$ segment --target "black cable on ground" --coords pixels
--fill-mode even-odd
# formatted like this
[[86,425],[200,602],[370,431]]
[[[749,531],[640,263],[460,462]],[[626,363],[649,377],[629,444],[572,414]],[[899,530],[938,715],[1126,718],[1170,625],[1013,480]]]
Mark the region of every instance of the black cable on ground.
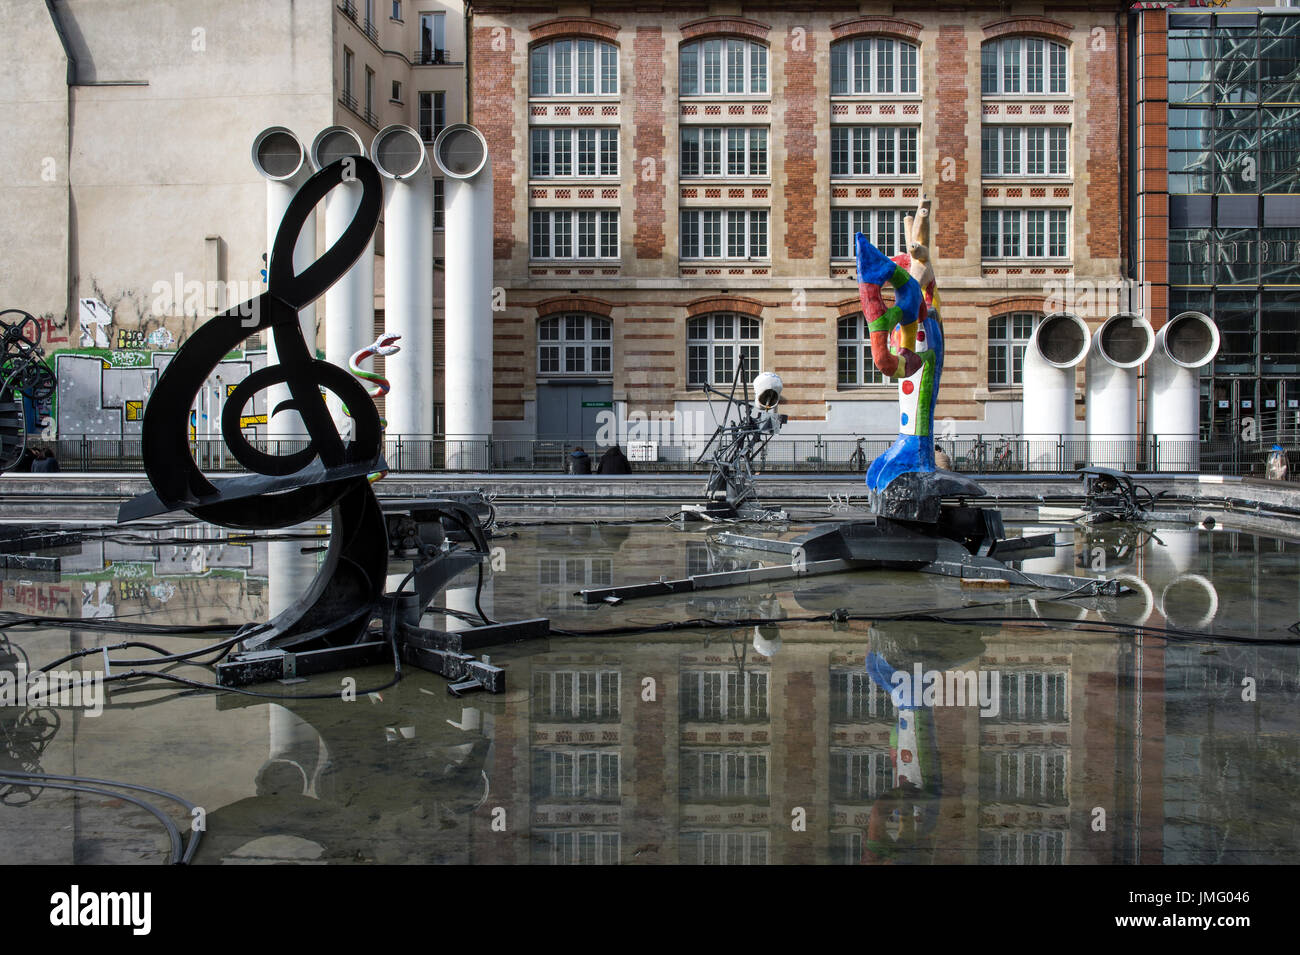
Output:
[[[42,782],[41,787],[94,794],[128,802],[149,812],[162,822],[166,829],[171,843],[171,864],[183,864],[184,854],[180,834],[176,825],[166,813],[147,801],[128,794],[76,783]],[[8,772],[0,772],[0,784],[15,785],[27,785],[25,781],[34,778],[26,774],[12,774]]]
[[[185,798],[170,792],[155,788],[136,784],[90,777],[22,772],[10,770],[0,770],[0,776],[22,777],[40,781],[44,785],[46,781],[71,782],[128,789],[166,798],[183,806],[192,818],[197,806]],[[191,834],[187,841],[180,863],[189,864],[196,853],[204,830],[191,828]]]

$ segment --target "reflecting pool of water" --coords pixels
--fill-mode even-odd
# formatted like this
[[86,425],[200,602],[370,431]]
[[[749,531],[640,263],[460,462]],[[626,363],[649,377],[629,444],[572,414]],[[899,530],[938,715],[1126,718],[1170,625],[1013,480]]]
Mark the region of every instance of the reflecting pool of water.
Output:
[[[709,544],[703,531],[662,526],[573,524],[504,528],[479,600],[492,620],[545,616],[568,634],[491,651],[491,662],[507,668],[508,692],[451,698],[442,678],[410,668],[396,687],[367,694],[393,676],[385,666],[257,687],[279,702],[140,680],[110,687],[100,715],[78,706],[0,707],[0,769],[100,777],[175,791],[200,807],[206,831],[198,863],[348,863],[1188,863],[1300,861],[1300,833],[1294,799],[1300,762],[1300,653],[1288,628],[1300,617],[1300,545],[1228,530],[1170,526],[1151,533],[1059,527],[1057,556],[1024,562],[1027,570],[1122,577],[1131,591],[1123,597],[1064,601],[1027,588],[966,590],[950,578],[898,572],[849,574],[588,607],[573,595],[580,588],[746,566],[752,557]],[[88,619],[185,625],[262,621],[299,595],[317,572],[329,529],[301,527],[286,539],[232,538],[222,529],[188,524],[128,533],[106,526],[63,554],[63,573],[47,581],[12,570],[0,582],[0,610],[69,618],[67,627],[12,627],[0,637],[0,667],[39,666],[79,649],[130,638],[94,631]],[[154,817],[109,797],[0,783],[0,862],[158,862],[166,839]],[[721,624],[627,637],[580,632],[698,617]],[[475,573],[457,578],[440,603],[463,612],[475,608]],[[926,608],[979,622],[904,622],[866,618]],[[199,647],[211,637],[137,636],[172,652]],[[292,700],[293,693],[340,691],[354,677],[356,699]],[[210,681],[210,670],[182,663],[167,672]],[[149,659],[148,650],[119,649],[113,659]],[[101,654],[81,660],[84,671],[103,671]],[[438,612],[425,625],[464,626]],[[854,619],[825,619],[841,607]]]

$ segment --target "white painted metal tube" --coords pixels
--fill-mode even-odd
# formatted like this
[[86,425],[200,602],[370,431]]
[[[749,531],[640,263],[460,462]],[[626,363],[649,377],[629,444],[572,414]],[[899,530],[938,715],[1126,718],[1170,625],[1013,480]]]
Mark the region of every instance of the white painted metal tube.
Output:
[[[255,137],[252,148],[252,161],[257,171],[267,181],[266,252],[268,259],[285,212],[298,189],[313,172],[311,161],[299,138],[286,127],[274,126],[264,130]],[[305,426],[296,411],[285,411],[273,416],[273,409],[290,397],[287,386],[275,385],[267,389],[267,437],[285,439],[301,439],[306,437]],[[294,271],[299,274],[316,259],[316,219],[314,211],[306,218],[294,249]],[[316,345],[316,309],[313,301],[299,312],[300,325],[309,349],[314,353]],[[277,364],[274,335],[267,333],[267,364]]]
[[493,359],[492,354],[493,220],[493,175],[486,141],[481,132],[469,124],[452,124],[439,135],[433,146],[434,159],[445,178],[446,247],[445,252],[445,429],[449,468],[489,466],[491,462],[475,460],[475,452],[492,434]]
[[[374,341],[374,243],[373,236],[361,258],[325,293],[325,359],[346,370],[351,356]],[[325,241],[327,249],[337,241],[352,221],[360,202],[363,190],[359,181],[346,179],[327,194],[325,200]],[[320,169],[346,157],[366,157],[366,151],[361,138],[346,126],[331,126],[320,132],[313,141],[311,153],[315,166]],[[330,393],[327,403],[341,434],[350,434],[351,420],[343,414],[340,400]]]
[[1202,312],[1189,311],[1178,314],[1157,332],[1154,351],[1147,365],[1147,432],[1159,440],[1159,463],[1162,468],[1192,471],[1199,470],[1199,369],[1214,359],[1220,346],[1220,335],[1216,324]]
[[1132,470],[1137,464],[1137,369],[1151,356],[1155,343],[1155,334],[1149,322],[1137,313],[1121,312],[1106,320],[1095,332],[1088,356],[1086,375],[1086,427],[1089,446],[1089,462],[1094,465]]
[[1075,370],[1088,353],[1091,344],[1086,322],[1073,313],[1059,312],[1047,316],[1038,323],[1026,347],[1022,372],[1023,404],[1023,433],[1029,442],[1035,464],[1044,464],[1057,453],[1048,449],[1045,443],[1056,435],[1072,436],[1075,432]]
[[398,438],[427,439],[433,432],[433,197],[430,161],[418,132],[408,126],[397,124],[383,128],[375,137],[371,150],[374,162],[386,180],[384,202],[384,289],[385,331],[401,336],[399,352],[385,359],[385,374],[392,386],[385,401],[388,438]]

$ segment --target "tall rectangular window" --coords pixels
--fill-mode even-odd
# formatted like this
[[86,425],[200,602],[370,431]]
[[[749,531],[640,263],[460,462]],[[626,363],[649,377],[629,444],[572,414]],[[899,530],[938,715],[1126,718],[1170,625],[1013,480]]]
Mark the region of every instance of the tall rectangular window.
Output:
[[768,212],[764,210],[691,210],[682,210],[681,217],[680,255],[682,259],[734,258],[766,258],[768,254]]
[[862,233],[886,255],[895,255],[905,250],[905,244],[901,234],[902,219],[907,213],[898,210],[884,209],[857,209],[833,208],[831,212],[831,257],[835,259],[851,259],[855,256],[854,237],[856,233]]
[[530,254],[533,259],[612,259],[619,257],[619,212],[612,210],[535,210],[531,214],[531,247]]
[[837,126],[832,126],[831,149],[831,175],[837,177],[890,176],[914,176],[918,174],[918,127],[868,126]]
[[731,177],[764,176],[768,175],[767,150],[767,130],[763,127],[683,127],[680,134],[681,149],[680,174],[683,178],[706,176],[724,176]]
[[987,179],[1003,176],[1064,176],[1069,174],[1068,154],[1069,126],[1028,126],[985,124],[981,131],[981,172]]
[[1068,258],[1068,239],[1067,234],[1069,211],[1065,209],[984,209],[981,218],[981,251],[983,259],[1030,258]]
[[726,94],[731,95],[761,94],[767,92],[767,49],[760,44],[736,38],[693,41],[683,45],[679,53],[679,96]]

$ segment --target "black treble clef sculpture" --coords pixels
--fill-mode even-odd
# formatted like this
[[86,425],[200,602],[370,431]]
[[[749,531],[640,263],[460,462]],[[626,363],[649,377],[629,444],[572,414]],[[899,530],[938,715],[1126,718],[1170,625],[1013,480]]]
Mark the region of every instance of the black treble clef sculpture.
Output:
[[[142,428],[142,458],[154,491],[122,504],[118,523],[181,509],[204,521],[236,529],[274,529],[301,523],[333,507],[331,543],[322,570],[306,593],[245,644],[246,648],[308,644],[345,645],[360,639],[383,592],[389,551],[384,517],[365,475],[383,466],[379,415],[365,389],[347,370],[316,358],[299,325],[299,310],[320,296],[361,258],[379,222],[383,190],[376,166],[361,156],[340,159],[311,176],[292,199],[276,233],[269,262],[267,292],[210,318],[185,341],[164,371],[148,400]],[[210,374],[239,342],[265,328],[274,336],[279,363],[252,372],[231,391],[222,416],[222,435],[233,456],[253,474],[210,481],[201,471],[192,454],[188,432],[190,410]],[[337,241],[300,274],[294,274],[293,255],[298,236],[315,204],[346,179],[360,182],[363,194],[353,219]],[[285,384],[291,397],[267,412],[297,411],[310,438],[305,448],[281,456],[257,449],[239,427],[243,410],[259,391]],[[321,389],[339,397],[355,421],[351,439],[345,443],[334,424]]]
[[[132,501],[120,512],[120,521],[182,508],[202,519],[230,527],[263,528],[290,526],[320,513],[341,496],[343,484],[373,469],[382,456],[379,416],[365,390],[345,368],[315,358],[299,326],[298,311],[326,292],[359,259],[378,225],[383,189],[376,166],[362,157],[345,157],[318,171],[305,182],[289,204],[273,242],[266,293],[208,319],[185,341],[165,370],[151,394],[142,428],[142,456],[157,499]],[[192,455],[188,433],[190,411],[201,388],[222,359],[244,339],[265,328],[273,335],[279,362],[250,373],[229,395],[221,420],[222,435],[235,459],[260,476],[226,481],[220,488],[202,474]],[[348,168],[362,187],[361,201],[351,223],[335,243],[299,275],[293,272],[293,250],[309,213],[328,192],[341,184]],[[254,447],[240,429],[241,413],[256,393],[280,384],[288,386],[291,398],[268,410],[268,422],[276,412],[297,411],[310,438],[306,447],[288,454],[269,454]],[[320,390],[333,392],[352,411],[354,426],[351,441],[344,443],[335,426]]]

